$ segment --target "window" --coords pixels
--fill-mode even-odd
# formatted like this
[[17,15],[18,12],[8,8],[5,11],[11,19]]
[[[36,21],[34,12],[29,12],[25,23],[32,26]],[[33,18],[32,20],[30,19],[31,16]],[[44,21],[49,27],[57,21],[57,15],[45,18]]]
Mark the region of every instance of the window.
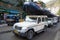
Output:
[[41,18],[38,18],[38,23],[41,22]]
[[44,22],[44,18],[42,18],[42,22]]
[[37,20],[37,17],[28,17],[33,20]]
[[25,21],[30,22],[37,22],[37,17],[26,17]]
[[45,21],[49,20],[47,19],[49,18],[45,18]]

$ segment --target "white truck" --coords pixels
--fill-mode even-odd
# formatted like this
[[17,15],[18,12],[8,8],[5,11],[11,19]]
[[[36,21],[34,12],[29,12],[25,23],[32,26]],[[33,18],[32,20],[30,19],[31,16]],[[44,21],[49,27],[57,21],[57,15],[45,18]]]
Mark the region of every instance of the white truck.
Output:
[[48,27],[53,26],[53,18],[48,18]]
[[15,35],[19,35],[27,38],[28,39],[32,39],[35,33],[39,33],[46,30],[48,25],[47,18],[47,16],[42,16],[30,15],[31,16],[26,16],[26,18],[24,22],[15,23],[13,26],[13,32]]

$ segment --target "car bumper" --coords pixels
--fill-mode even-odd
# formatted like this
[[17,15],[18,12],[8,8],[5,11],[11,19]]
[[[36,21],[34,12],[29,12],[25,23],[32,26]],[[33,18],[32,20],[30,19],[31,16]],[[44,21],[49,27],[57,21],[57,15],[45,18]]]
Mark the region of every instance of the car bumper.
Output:
[[13,33],[23,37],[26,37],[26,32],[24,33],[19,32],[14,30]]

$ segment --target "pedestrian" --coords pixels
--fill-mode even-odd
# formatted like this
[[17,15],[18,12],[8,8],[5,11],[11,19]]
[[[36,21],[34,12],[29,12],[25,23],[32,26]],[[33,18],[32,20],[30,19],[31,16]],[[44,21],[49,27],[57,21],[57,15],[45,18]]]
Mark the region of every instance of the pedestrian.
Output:
[[6,22],[7,17],[7,13],[4,13],[4,19]]

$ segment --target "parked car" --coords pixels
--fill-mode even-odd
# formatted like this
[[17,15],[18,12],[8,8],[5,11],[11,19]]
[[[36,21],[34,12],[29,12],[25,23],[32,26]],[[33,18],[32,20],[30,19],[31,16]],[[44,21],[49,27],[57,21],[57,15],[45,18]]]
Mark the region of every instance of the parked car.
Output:
[[48,27],[54,26],[53,25],[53,18],[48,18]]
[[19,16],[13,15],[7,15],[6,21],[9,26],[13,25],[14,23],[19,22]]
[[6,21],[2,20],[0,20],[0,24],[6,24]]
[[58,23],[58,17],[53,17],[53,23],[54,25]]
[[34,16],[31,15],[30,16],[26,16],[26,18],[24,22],[15,23],[13,26],[13,33],[16,35],[21,35],[19,36],[26,37],[28,39],[32,39],[35,33],[39,33],[46,30],[48,25],[47,18],[47,16],[36,16],[32,15]]

